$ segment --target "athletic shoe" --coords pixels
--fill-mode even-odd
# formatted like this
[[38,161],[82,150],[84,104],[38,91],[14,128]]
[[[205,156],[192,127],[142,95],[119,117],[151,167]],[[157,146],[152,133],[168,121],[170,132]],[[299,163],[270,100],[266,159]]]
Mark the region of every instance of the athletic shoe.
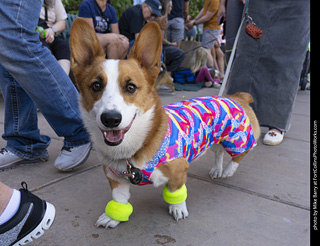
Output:
[[208,81],[204,83],[205,87],[208,88],[212,87],[213,86],[213,82],[209,81]]
[[86,161],[89,156],[92,147],[92,143],[90,141],[89,143],[76,147],[69,148],[65,147],[63,147],[61,151],[54,164],[57,169],[61,171],[69,171],[74,169],[80,166]]
[[[220,82],[213,81],[213,87],[216,88],[220,88],[221,86]],[[219,81],[220,81],[220,80],[219,79]]]
[[0,226],[0,239],[1,245],[6,246],[16,246],[25,245],[29,243],[38,238],[44,234],[44,230],[48,230],[53,223],[55,216],[55,207],[51,204],[43,200],[29,192],[27,188],[27,184],[23,181],[21,184],[23,188],[20,189],[21,195],[21,201],[18,210],[14,216],[7,222]]
[[5,148],[2,148],[0,151],[0,170],[2,171],[8,169],[10,169],[16,167],[20,165],[25,165],[38,163],[47,161],[49,157],[48,154],[46,156],[32,160],[24,159],[17,156],[16,155]]

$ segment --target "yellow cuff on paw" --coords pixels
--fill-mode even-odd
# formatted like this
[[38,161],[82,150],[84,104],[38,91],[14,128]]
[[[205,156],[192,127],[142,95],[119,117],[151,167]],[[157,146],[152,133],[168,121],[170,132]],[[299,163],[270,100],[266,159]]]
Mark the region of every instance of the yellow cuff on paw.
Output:
[[109,217],[114,220],[121,221],[127,221],[129,220],[129,216],[132,214],[133,210],[133,208],[131,204],[129,203],[125,204],[119,203],[113,200],[111,200],[107,205],[105,209],[105,214]]
[[168,185],[165,186],[163,190],[163,197],[165,201],[169,204],[178,204],[184,202],[187,198],[187,189],[185,183],[180,189],[174,192],[173,193],[168,190]]

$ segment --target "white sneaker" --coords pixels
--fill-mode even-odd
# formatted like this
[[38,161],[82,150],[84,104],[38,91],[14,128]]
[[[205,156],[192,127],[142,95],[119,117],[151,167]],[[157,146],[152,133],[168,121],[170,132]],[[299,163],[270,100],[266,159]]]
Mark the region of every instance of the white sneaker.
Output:
[[208,88],[212,87],[213,86],[213,82],[209,81],[208,81],[204,83],[205,87]]
[[90,141],[89,143],[79,146],[70,148],[64,147],[62,149],[54,164],[57,169],[61,171],[71,171],[71,170],[76,168],[83,164],[87,159],[89,156],[92,147],[92,143]]
[[0,171],[6,170],[7,169],[11,169],[21,165],[25,165],[38,163],[45,162],[47,161],[49,157],[47,153],[45,156],[34,159],[33,160],[23,159],[17,156],[6,148],[2,148],[0,151]]
[[284,133],[283,132],[281,133],[278,132],[273,130],[269,130],[265,135],[263,140],[263,144],[268,145],[269,145],[273,146],[278,145],[282,142],[284,137]]
[[213,82],[213,87],[216,88],[220,88],[221,86],[221,84],[216,82]]

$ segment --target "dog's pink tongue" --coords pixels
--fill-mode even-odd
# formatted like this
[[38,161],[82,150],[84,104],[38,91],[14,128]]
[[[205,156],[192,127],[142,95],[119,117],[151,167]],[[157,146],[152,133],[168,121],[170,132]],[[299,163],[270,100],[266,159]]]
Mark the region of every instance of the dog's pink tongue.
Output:
[[124,131],[122,130],[112,130],[108,131],[105,131],[104,134],[105,137],[108,142],[114,143],[118,142],[124,138]]

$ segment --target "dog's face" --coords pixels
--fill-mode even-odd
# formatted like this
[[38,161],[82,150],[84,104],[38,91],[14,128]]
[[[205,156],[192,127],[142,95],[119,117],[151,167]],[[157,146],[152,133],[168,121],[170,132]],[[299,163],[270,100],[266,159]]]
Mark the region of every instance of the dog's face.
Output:
[[119,154],[119,147],[125,152],[130,145],[130,152],[134,151],[132,145],[137,147],[142,141],[151,125],[150,121],[153,115],[156,93],[154,89],[154,83],[160,69],[161,37],[159,28],[156,23],[150,23],[144,27],[131,50],[127,60],[105,60],[105,55],[102,49],[94,31],[83,19],[77,18],[74,22],[72,27],[70,39],[72,69],[76,77],[80,92],[81,98],[80,102],[84,121],[94,141],[101,145],[103,141],[108,146],[118,148],[116,152]]

